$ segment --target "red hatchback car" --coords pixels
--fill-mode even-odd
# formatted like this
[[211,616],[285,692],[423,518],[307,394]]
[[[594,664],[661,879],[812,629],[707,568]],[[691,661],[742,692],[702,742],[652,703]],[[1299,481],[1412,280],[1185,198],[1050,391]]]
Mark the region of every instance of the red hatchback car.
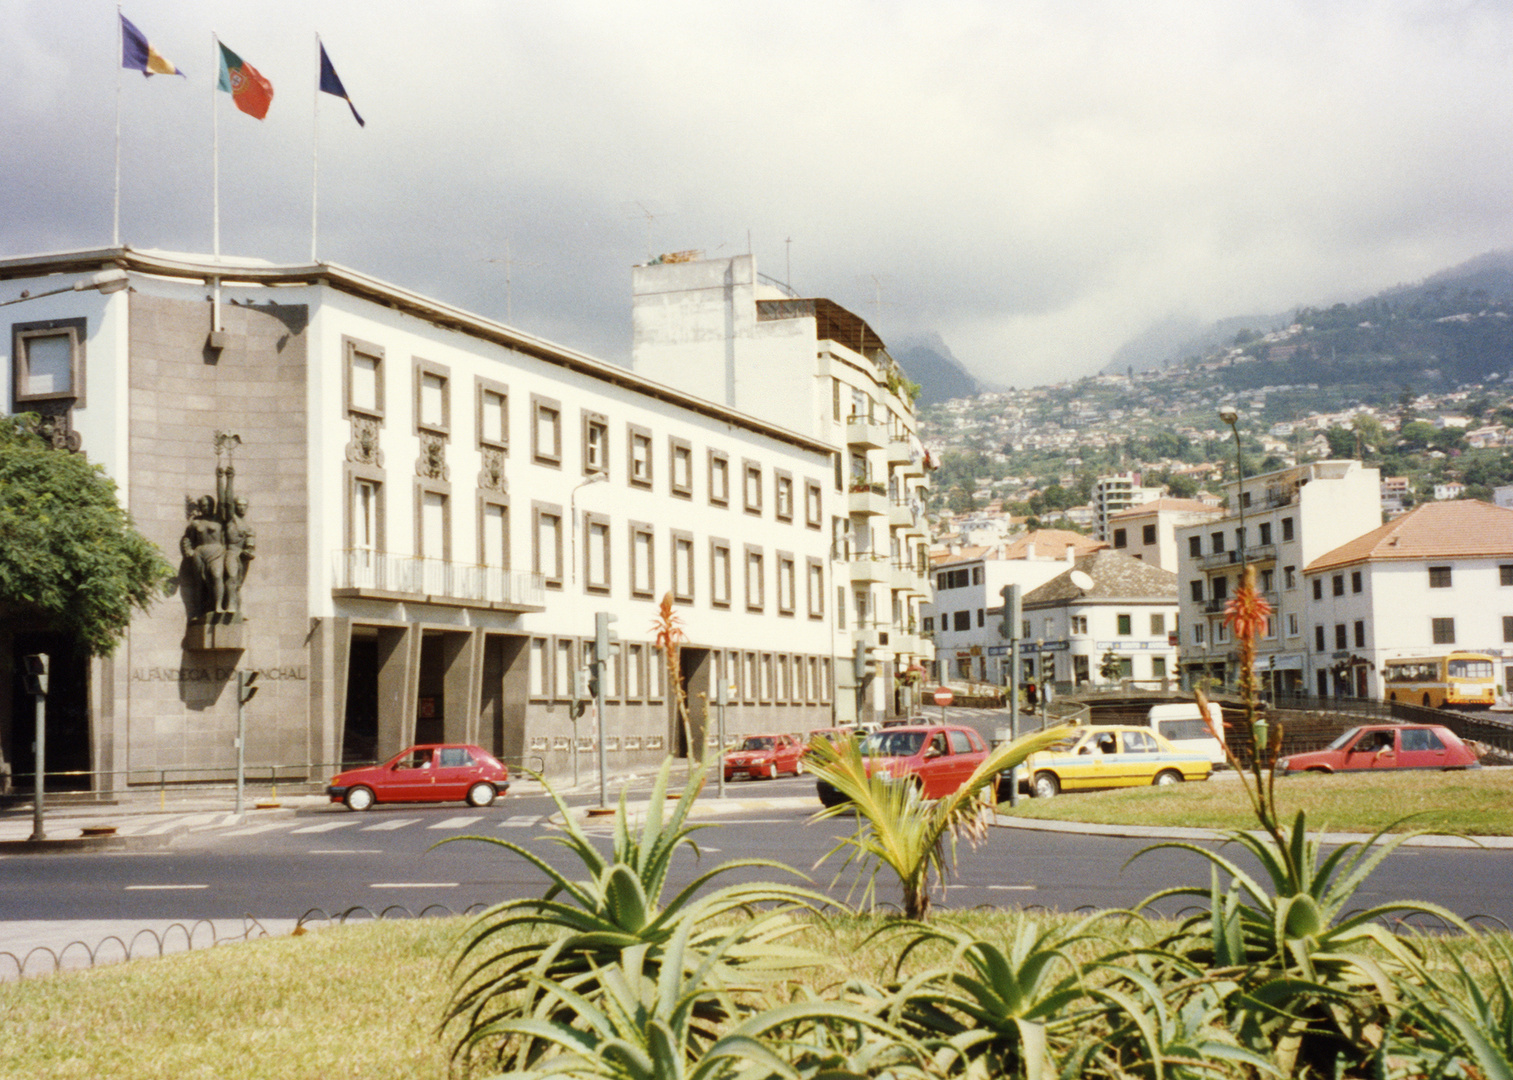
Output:
[[354,811],[365,811],[375,803],[465,801],[473,807],[486,807],[509,788],[508,767],[478,746],[466,744],[426,744],[410,747],[383,764],[345,771],[333,777],[325,791],[333,802],[343,802]]
[[1475,753],[1452,732],[1440,725],[1377,725],[1353,728],[1338,737],[1324,750],[1289,755],[1278,760],[1277,766],[1283,773],[1351,771],[1391,769],[1467,769],[1480,767]]
[[774,779],[781,773],[800,774],[803,770],[802,758],[805,747],[796,736],[784,734],[746,736],[740,747],[726,754],[723,765],[726,781],[738,778],[761,778]]
[[[922,796],[933,799],[955,792],[988,756],[989,748],[979,733],[969,728],[938,725],[911,725],[886,728],[868,735],[860,742],[860,752],[866,761],[869,775],[879,775],[895,780],[911,780],[919,785]],[[817,794],[825,806],[836,806],[846,798],[825,781],[818,781]]]

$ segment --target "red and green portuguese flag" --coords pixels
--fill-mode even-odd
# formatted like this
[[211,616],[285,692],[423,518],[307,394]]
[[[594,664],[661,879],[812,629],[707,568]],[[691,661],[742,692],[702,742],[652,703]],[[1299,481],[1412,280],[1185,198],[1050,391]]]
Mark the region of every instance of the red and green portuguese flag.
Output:
[[273,88],[270,82],[255,69],[222,43],[218,42],[221,60],[218,89],[230,93],[237,108],[259,120],[266,116],[273,97]]

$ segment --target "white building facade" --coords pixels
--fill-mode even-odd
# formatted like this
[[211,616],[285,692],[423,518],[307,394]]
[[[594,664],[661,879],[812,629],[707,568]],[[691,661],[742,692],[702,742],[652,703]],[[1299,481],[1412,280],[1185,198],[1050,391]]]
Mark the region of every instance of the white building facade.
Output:
[[[260,694],[248,708],[248,766],[314,774],[426,740],[468,741],[550,773],[567,769],[572,750],[598,750],[596,717],[573,721],[574,675],[590,660],[596,612],[612,615],[621,642],[608,664],[604,746],[612,768],[687,752],[651,624],[661,597],[670,593],[688,638],[679,675],[692,700],[694,754],[705,751],[713,686],[735,685],[729,730],[798,731],[835,722],[837,669],[852,661],[835,588],[852,589],[852,572],[835,579],[833,517],[849,513],[829,443],[332,264],[292,267],[111,249],[0,262],[6,293],[41,293],[106,268],[125,271],[130,287],[108,295],[70,291],[12,307],[5,395],[10,410],[47,413],[59,446],[75,445],[109,473],[137,524],[181,569],[175,593],[135,620],[114,657],[73,662],[79,693],[50,700],[50,761],[91,773],[99,789],[150,778],[225,776],[234,759],[237,672],[259,672]],[[29,651],[69,652],[54,630],[12,622],[0,637],[0,664]],[[0,704],[0,753],[23,773],[30,753],[10,702]],[[238,610],[205,604],[213,571],[216,590],[242,564]],[[229,464],[242,513],[216,477]],[[889,523],[896,512],[884,494],[876,518]],[[877,459],[908,458],[880,442]]]
[[1187,526],[1207,523],[1223,517],[1223,511],[1194,500],[1163,497],[1116,512],[1110,516],[1110,547],[1158,567],[1175,572],[1178,564],[1176,530]]

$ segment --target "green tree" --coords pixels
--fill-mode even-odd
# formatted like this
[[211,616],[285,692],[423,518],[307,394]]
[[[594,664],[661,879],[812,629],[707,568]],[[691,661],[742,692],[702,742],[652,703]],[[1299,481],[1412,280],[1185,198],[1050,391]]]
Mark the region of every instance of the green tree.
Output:
[[24,415],[0,417],[0,613],[9,618],[38,619],[50,629],[74,634],[83,649],[94,655],[110,655],[126,631],[134,609],[146,611],[173,577],[173,569],[158,548],[136,530],[128,514],[118,505],[115,482],[81,455],[58,450],[32,432],[33,417]]

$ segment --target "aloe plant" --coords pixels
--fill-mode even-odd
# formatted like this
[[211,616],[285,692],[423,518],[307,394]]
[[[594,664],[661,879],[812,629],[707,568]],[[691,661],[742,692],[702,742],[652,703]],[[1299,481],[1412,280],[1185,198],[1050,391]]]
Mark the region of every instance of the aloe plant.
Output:
[[910,921],[925,918],[931,905],[931,880],[942,881],[955,865],[958,839],[980,842],[986,835],[999,774],[1023,762],[1030,754],[1066,736],[1065,726],[1025,736],[993,750],[956,792],[936,800],[925,800],[914,783],[890,779],[871,773],[855,739],[849,737],[836,746],[818,735],[812,740],[806,762],[810,772],[848,799],[819,813],[819,819],[855,812],[859,816],[858,830],[824,857],[849,848],[841,870],[855,861],[870,869],[868,891],[874,889],[876,876],[884,866],[896,875],[902,890],[902,914]]
[[[633,830],[623,791],[614,821],[612,852],[601,854],[559,795],[547,787],[561,814],[562,832],[553,839],[577,856],[586,875],[575,880],[523,845],[491,836],[457,837],[445,842],[483,842],[503,849],[540,868],[549,883],[545,896],[504,901],[476,917],[461,934],[452,970],[454,990],[442,1020],[442,1030],[455,1033],[453,1058],[472,1057],[486,1049],[527,1063],[544,1049],[530,1036],[506,1047],[500,1040],[503,1023],[536,1013],[554,985],[591,1001],[600,991],[599,973],[612,967],[627,949],[644,948],[642,967],[652,970],[664,962],[664,948],[681,932],[687,935],[681,958],[700,958],[723,940],[729,928],[719,924],[730,914],[765,908],[816,910],[830,902],[823,894],[803,887],[763,883],[729,885],[703,893],[715,878],[746,867],[796,873],[772,860],[734,859],[701,874],[668,900],[662,897],[674,856],[683,849],[699,853],[687,817],[703,779],[703,769],[694,772],[680,798],[669,807],[666,793],[671,761],[661,768],[639,831]],[[721,977],[729,980],[734,969],[749,973],[802,966],[812,957],[784,943],[798,927],[785,917],[773,917],[748,926],[718,952]],[[699,1018],[709,1033],[725,1016],[701,998]]]
[[1513,948],[1505,936],[1476,935],[1470,952],[1489,962],[1486,975],[1475,975],[1456,953],[1440,948],[1425,951],[1448,956],[1449,969],[1431,962],[1429,957],[1418,952],[1410,965],[1409,977],[1400,984],[1406,1003],[1389,1036],[1382,1059],[1405,1058],[1419,1062],[1423,1075],[1432,1077],[1473,1076],[1493,1080],[1513,1080]]

